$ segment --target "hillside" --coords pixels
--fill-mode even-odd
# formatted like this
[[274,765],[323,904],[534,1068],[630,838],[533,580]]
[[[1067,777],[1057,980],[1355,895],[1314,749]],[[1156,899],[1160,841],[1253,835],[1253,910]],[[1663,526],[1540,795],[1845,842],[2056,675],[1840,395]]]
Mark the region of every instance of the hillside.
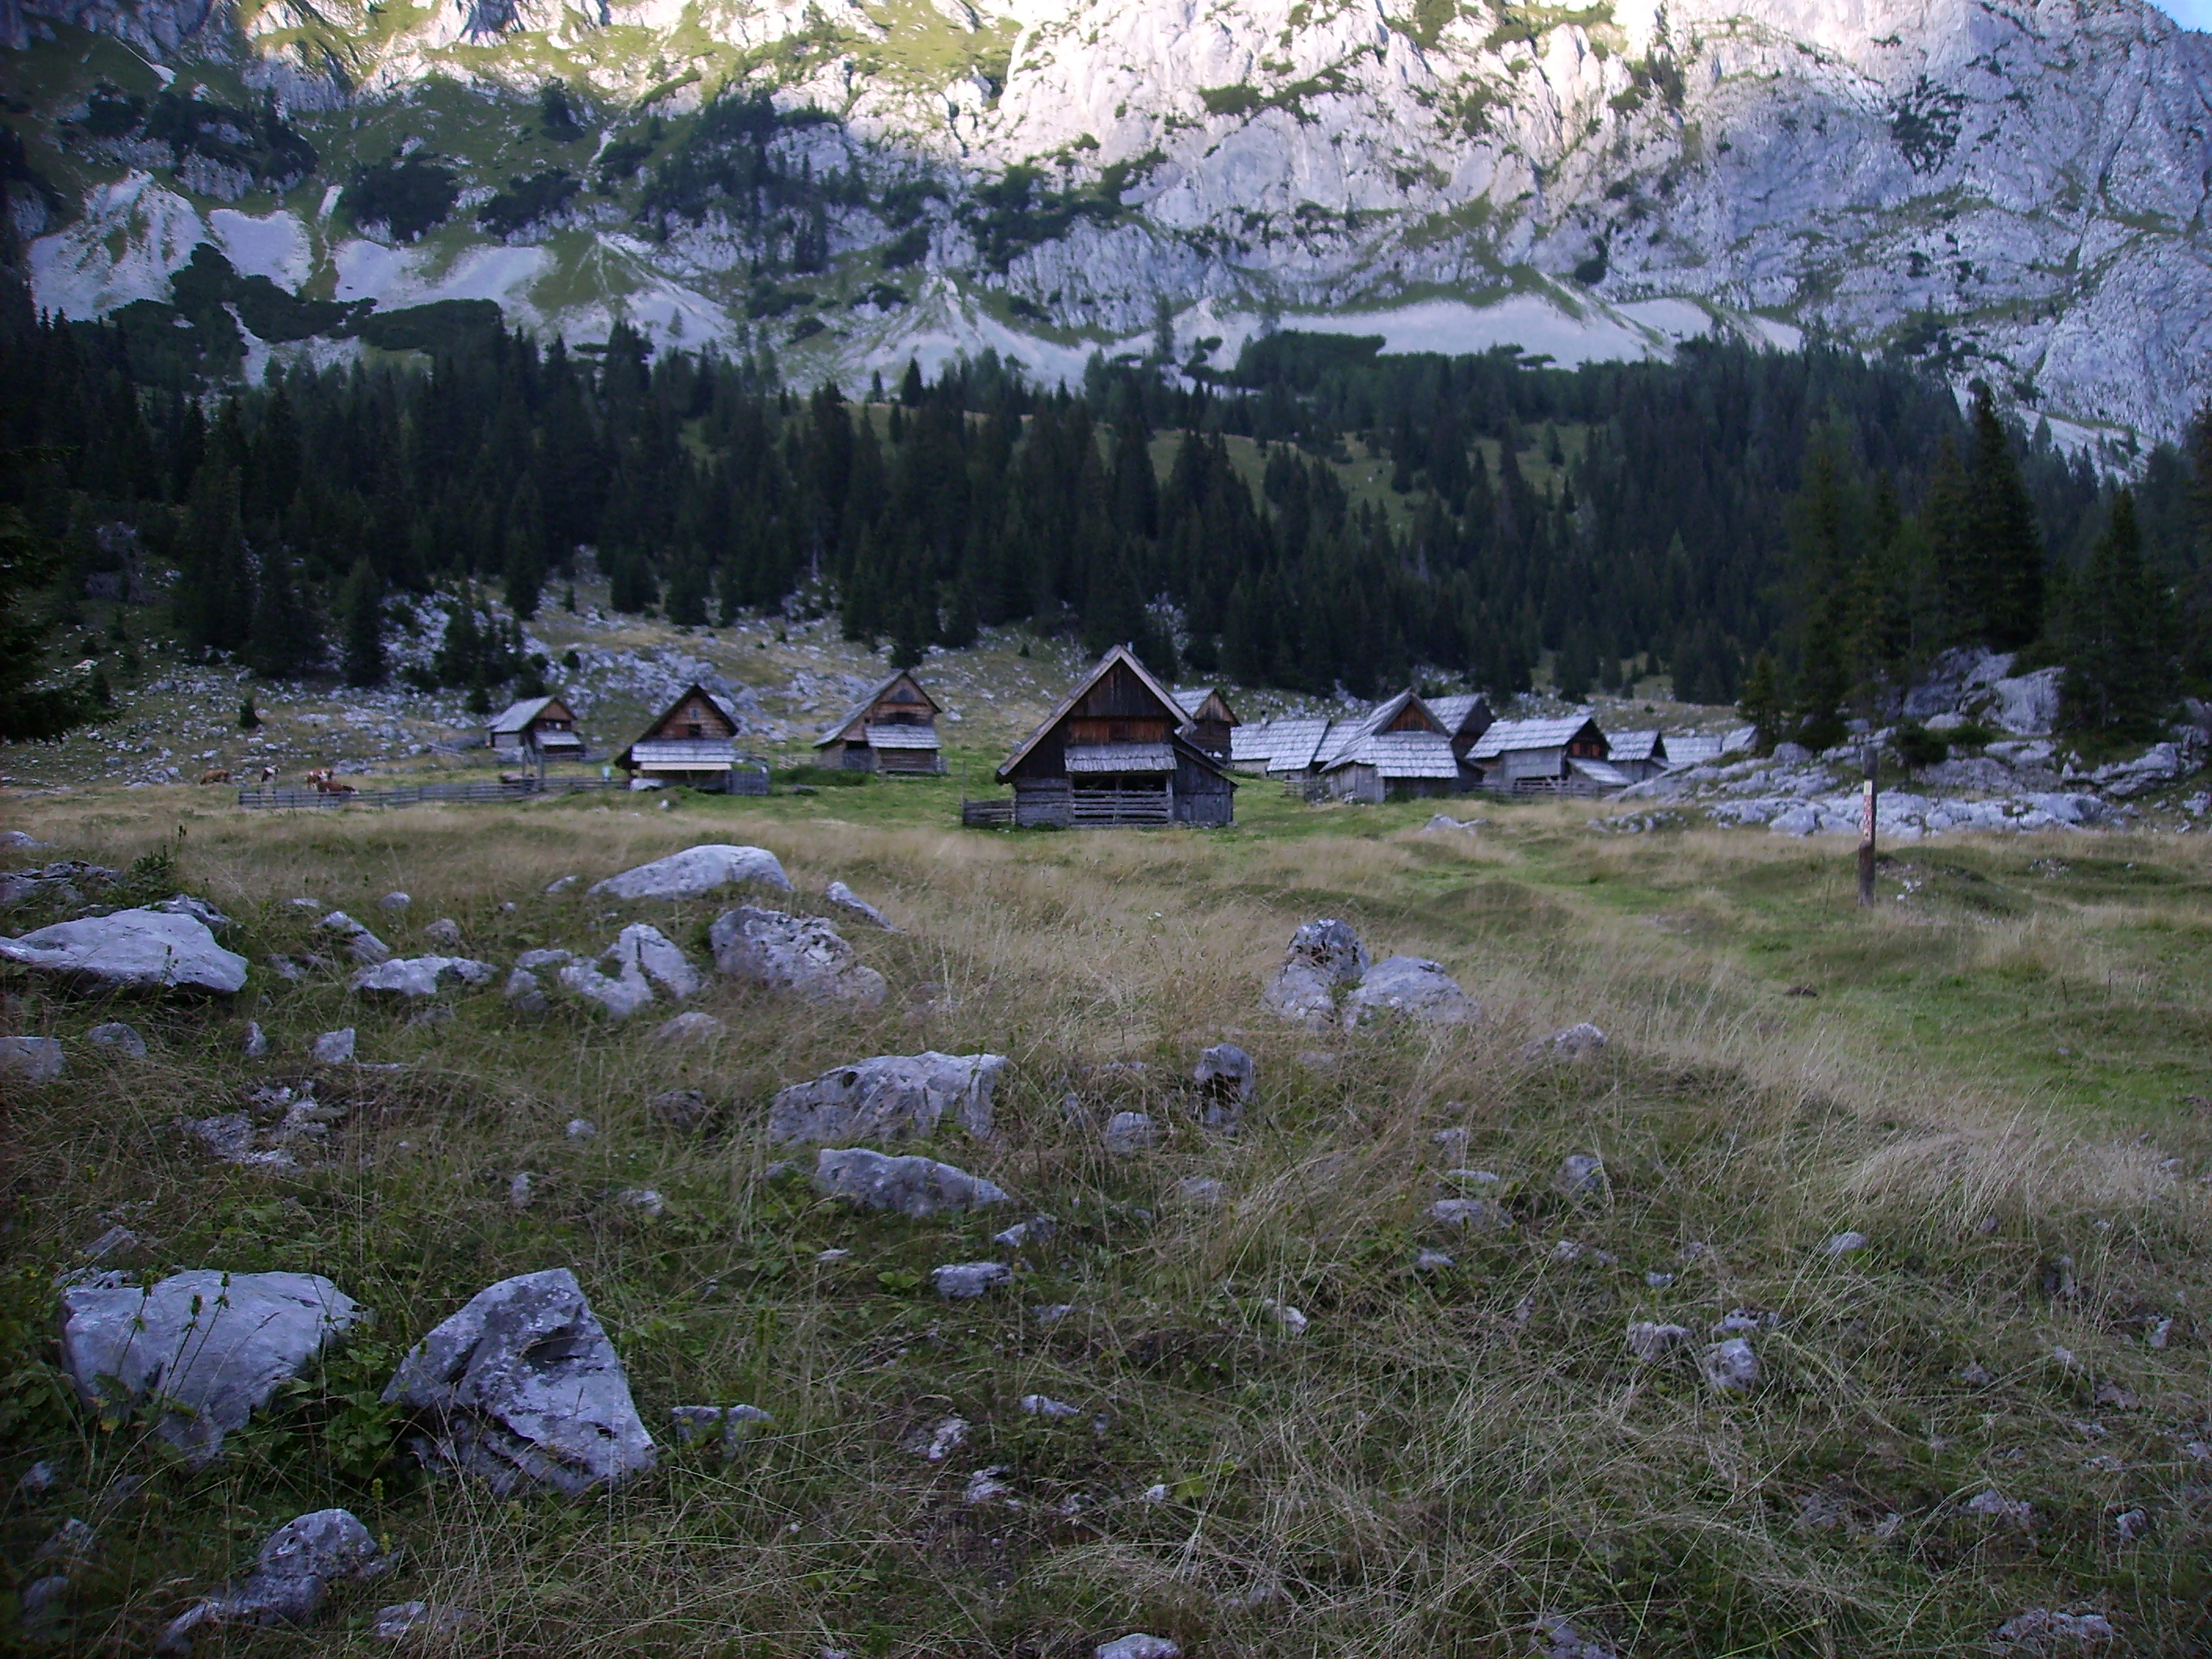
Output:
[[[513,319],[593,339],[625,317],[659,340],[776,350],[804,380],[995,347],[1052,379],[1074,374],[1094,348],[1222,361],[1274,319],[1385,335],[1395,349],[1520,346],[1566,361],[1648,355],[1704,331],[1785,343],[1814,329],[1995,384],[2008,402],[2075,436],[2174,436],[2203,392],[2212,294],[2199,203],[2206,167],[2207,44],[2136,0],[2001,6],[1925,0],[1848,9],[1779,3],[1569,9],[1421,3],[1404,10],[1246,0],[1206,9],[974,4],[475,6],[118,3],[9,0],[11,124],[27,146],[9,187],[44,306],[80,315],[158,299],[203,240],[289,295],[394,309],[438,299],[495,300]],[[286,313],[253,346],[350,337],[340,321]]]

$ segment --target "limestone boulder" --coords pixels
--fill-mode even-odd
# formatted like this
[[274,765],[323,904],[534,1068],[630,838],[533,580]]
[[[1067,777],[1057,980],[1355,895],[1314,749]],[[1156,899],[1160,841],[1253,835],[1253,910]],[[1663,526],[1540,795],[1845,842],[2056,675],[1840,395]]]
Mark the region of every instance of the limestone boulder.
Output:
[[842,880],[830,882],[823,895],[829,903],[885,931],[899,931],[876,907],[860,897]]
[[634,1404],[622,1359],[593,1314],[573,1272],[560,1267],[511,1278],[488,1287],[433,1330],[407,1355],[382,1397],[422,1418],[429,1431],[416,1446],[424,1462],[479,1477],[497,1494],[543,1486],[575,1496],[598,1486],[615,1486],[654,1467],[656,1449]]
[[364,1524],[348,1510],[333,1508],[304,1514],[276,1528],[263,1544],[253,1571],[240,1583],[199,1603],[169,1624],[155,1648],[157,1655],[188,1655],[190,1632],[202,1626],[238,1623],[258,1625],[303,1624],[320,1611],[332,1584],[377,1577],[392,1564]]
[[892,1157],[865,1148],[823,1148],[817,1154],[813,1185],[823,1194],[843,1198],[860,1208],[893,1211],[916,1218],[1010,1202],[1010,1195],[994,1183],[954,1166],[918,1156]]
[[681,949],[658,929],[647,925],[634,924],[623,929],[612,945],[595,961],[569,960],[559,971],[559,983],[573,996],[598,1006],[612,1019],[623,1020],[656,1001],[655,988],[678,1000],[696,994],[702,984],[699,973]]
[[64,1369],[88,1404],[159,1402],[156,1431],[199,1464],[219,1455],[225,1437],[361,1316],[355,1302],[322,1276],[292,1273],[233,1274],[204,1268],[174,1275],[148,1287],[80,1286],[62,1291],[62,1357]]
[[1344,997],[1342,1021],[1347,1029],[1393,1018],[1407,1018],[1421,1024],[1466,1024],[1480,1018],[1480,1008],[1438,963],[1428,959],[1400,955],[1374,965]]
[[0,960],[100,991],[196,991],[230,995],[244,988],[247,976],[247,958],[222,947],[198,916],[149,908],[134,908],[55,924],[15,938],[0,938]]
[[717,968],[723,974],[815,1000],[872,1007],[882,1004],[887,988],[882,975],[861,963],[854,949],[824,921],[744,905],[723,915],[711,926],[709,937]]
[[780,1091],[771,1101],[768,1135],[776,1144],[875,1142],[931,1134],[948,1116],[975,1139],[988,1138],[992,1133],[994,1094],[1008,1063],[1005,1056],[986,1054],[958,1055],[927,1051],[917,1055],[880,1055],[860,1060]]
[[58,1039],[35,1036],[13,1036],[0,1037],[0,1075],[21,1084],[43,1084],[59,1079],[64,1069],[64,1047]]
[[356,994],[414,999],[432,998],[447,983],[474,987],[487,984],[498,974],[494,964],[470,958],[436,955],[393,959],[361,969],[350,981]]
[[700,845],[623,872],[595,884],[588,890],[591,894],[621,899],[680,899],[696,896],[738,882],[753,881],[787,892],[793,886],[775,854],[762,848],[720,844]]
[[1369,967],[1368,952],[1350,925],[1334,919],[1319,919],[1297,927],[1286,950],[1284,961],[1264,995],[1267,1006],[1285,1018],[1317,1028],[1328,1024],[1334,1016],[1337,994],[1346,983],[1358,981]]

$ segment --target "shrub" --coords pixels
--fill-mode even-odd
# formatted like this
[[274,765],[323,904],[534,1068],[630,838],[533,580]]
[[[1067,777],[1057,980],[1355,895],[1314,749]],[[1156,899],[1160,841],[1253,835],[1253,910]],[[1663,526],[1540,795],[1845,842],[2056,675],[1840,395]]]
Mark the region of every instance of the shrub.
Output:
[[382,222],[398,240],[411,242],[448,218],[459,192],[454,171],[420,153],[403,160],[397,155],[382,165],[356,168],[343,199],[347,215],[356,226]]

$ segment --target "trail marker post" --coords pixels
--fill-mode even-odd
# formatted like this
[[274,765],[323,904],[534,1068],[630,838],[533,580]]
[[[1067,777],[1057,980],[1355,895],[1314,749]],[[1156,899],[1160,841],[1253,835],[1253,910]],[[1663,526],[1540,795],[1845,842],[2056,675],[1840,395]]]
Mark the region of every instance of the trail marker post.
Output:
[[1858,893],[1856,901],[1861,908],[1871,908],[1875,902],[1875,883],[1878,786],[1878,749],[1870,743],[1863,749],[1863,773],[1860,838],[1857,858]]

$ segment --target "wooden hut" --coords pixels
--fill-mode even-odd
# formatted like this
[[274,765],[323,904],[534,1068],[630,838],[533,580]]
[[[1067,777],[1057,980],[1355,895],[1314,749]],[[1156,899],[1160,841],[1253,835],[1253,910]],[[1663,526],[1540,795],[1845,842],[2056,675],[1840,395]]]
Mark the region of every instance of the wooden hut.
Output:
[[490,720],[487,727],[488,741],[495,756],[503,760],[584,759],[586,750],[572,708],[557,695],[517,701]]
[[1450,736],[1423,701],[1410,689],[1384,702],[1360,720],[1338,722],[1331,730],[1316,760],[1317,769],[1332,798],[1379,804],[1387,799],[1456,793],[1467,786]]
[[1672,763],[1664,734],[1655,729],[1610,733],[1607,763],[1632,782],[1641,781],[1668,769]]
[[617,757],[617,763],[632,775],[633,782],[655,781],[716,793],[765,793],[765,772],[758,773],[762,787],[750,787],[752,772],[741,772],[735,741],[741,727],[734,705],[695,684],[688,687],[639,738]]
[[1450,739],[1455,757],[1464,764],[1473,746],[1494,721],[1494,714],[1486,697],[1478,692],[1424,699],[1431,714]]
[[1173,691],[1174,701],[1190,722],[1187,732],[1191,742],[1218,761],[1229,762],[1232,759],[1233,733],[1241,722],[1218,687],[1177,687]]
[[935,722],[941,708],[908,671],[899,670],[869,690],[840,719],[826,728],[814,744],[825,765],[895,775],[935,775],[945,770]]
[[1024,826],[1098,827],[1127,824],[1226,824],[1233,821],[1233,789],[1224,763],[1191,740],[1190,719],[1173,696],[1125,646],[1114,647],[996,771],[999,781],[1013,787],[1012,822]]
[[1608,765],[1609,741],[1592,717],[1578,714],[1556,719],[1494,721],[1468,750],[1468,760],[1481,769],[1483,787],[1509,792],[1549,791],[1596,793],[1625,786],[1631,781]]

